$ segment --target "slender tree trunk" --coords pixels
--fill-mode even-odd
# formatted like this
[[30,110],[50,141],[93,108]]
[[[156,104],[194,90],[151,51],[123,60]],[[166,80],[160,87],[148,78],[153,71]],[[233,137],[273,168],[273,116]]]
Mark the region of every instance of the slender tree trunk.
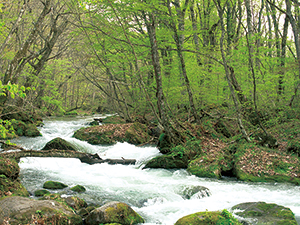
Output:
[[167,112],[166,107],[163,91],[162,82],[161,69],[160,65],[158,48],[157,44],[156,31],[156,24],[154,12],[149,12],[148,16],[150,18],[146,18],[145,12],[144,14],[145,20],[150,42],[152,59],[153,69],[154,67],[154,73],[156,81],[156,90],[157,104],[159,115],[160,121],[161,119],[161,124],[163,127],[169,139],[170,143],[178,143],[178,141],[181,141],[181,137],[178,137],[178,132],[172,127],[171,122],[170,122],[166,112]]
[[284,91],[283,82],[285,71],[285,66],[286,48],[287,38],[288,30],[289,20],[287,16],[286,15],[283,30],[283,34],[281,40],[282,40],[281,45],[281,50],[280,63],[280,67],[281,69],[279,73],[278,90],[278,95],[282,95]]
[[291,24],[294,36],[294,40],[296,49],[297,60],[298,66],[298,79],[294,94],[291,98],[289,104],[289,106],[292,106],[293,102],[294,99],[300,86],[300,46],[299,33],[299,29],[297,26],[296,20],[295,19],[293,15],[292,16],[291,1],[289,0],[285,0],[286,4],[286,14],[288,17]]
[[225,28],[223,20],[223,10],[221,6],[220,0],[213,0],[217,8],[220,19],[221,26],[222,32],[220,40],[220,48],[223,62],[226,76],[227,80],[230,90],[231,94],[234,104],[236,112],[238,124],[241,132],[244,138],[249,142],[251,142],[251,141],[244,127],[242,122],[240,110],[238,101],[237,101],[233,85],[232,85],[230,77],[230,73],[227,65],[228,65],[223,47],[223,43],[225,34]]
[[[193,39],[195,46],[196,51],[199,52],[200,50],[200,45],[199,41],[198,32],[197,24],[194,8],[194,0],[191,3],[190,10],[192,23],[193,33]],[[199,54],[197,54],[196,57],[197,62],[198,66],[201,66],[202,64],[201,59]]]
[[[172,23],[171,26],[173,29],[175,42],[176,42],[177,51],[181,66],[181,71],[183,75],[185,82],[185,84],[188,94],[191,111],[194,117],[196,122],[199,123],[200,121],[200,119],[197,113],[193,98],[193,94],[190,87],[190,83],[187,75],[185,61],[182,52],[182,46],[180,42],[180,37],[177,31],[177,29],[173,20],[170,22]],[[173,18],[172,11],[170,5],[170,0],[167,0],[167,5],[169,12],[171,18]]]

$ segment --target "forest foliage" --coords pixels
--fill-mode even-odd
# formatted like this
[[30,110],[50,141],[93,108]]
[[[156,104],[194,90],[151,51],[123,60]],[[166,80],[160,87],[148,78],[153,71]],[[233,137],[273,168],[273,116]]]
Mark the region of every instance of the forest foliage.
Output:
[[184,119],[199,124],[204,115],[237,119],[240,130],[246,139],[248,135],[244,126],[245,120],[263,129],[290,118],[294,118],[299,114],[300,62],[299,32],[300,28],[300,4],[298,0],[150,0],[89,0],[85,1],[69,0],[27,0],[21,1],[10,0],[0,3],[0,72],[1,80],[0,115],[7,105],[17,106],[21,110],[34,110],[46,115],[64,114],[79,110],[117,113],[127,121],[132,122],[139,116],[159,123],[172,140],[180,137],[180,121]]

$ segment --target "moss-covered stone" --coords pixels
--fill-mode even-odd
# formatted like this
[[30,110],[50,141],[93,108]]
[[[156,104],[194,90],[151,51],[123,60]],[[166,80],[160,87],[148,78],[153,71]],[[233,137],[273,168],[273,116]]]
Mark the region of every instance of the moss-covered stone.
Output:
[[25,187],[22,185],[18,177],[20,169],[16,161],[12,159],[4,158],[0,158],[0,197],[5,196],[17,195],[18,196],[29,196],[29,194]]
[[148,129],[145,125],[138,122],[135,122],[127,129],[125,133],[125,137],[124,141],[125,141],[132,144],[140,144],[148,142],[150,140],[150,136],[148,133]]
[[110,124],[95,126],[84,128],[79,129],[74,133],[74,137],[80,140],[86,141],[91,144],[103,144],[107,145],[109,144],[113,144],[117,142],[128,142],[132,144],[139,144],[148,142],[151,139],[147,131],[147,127],[145,125],[135,122],[137,123],[117,124]]
[[0,175],[0,197],[9,196],[19,196],[28,197],[29,195],[29,194],[25,187],[24,187],[19,179],[13,179],[13,180],[8,178],[4,175]]
[[230,214],[227,210],[223,210],[222,212],[217,211],[215,212],[205,211],[207,212],[200,212],[188,215],[179,219],[175,224],[176,225],[206,225],[210,224],[219,225],[241,225],[241,223]]
[[59,224],[63,225],[72,224],[76,225],[82,224],[82,220],[80,216],[65,208],[60,204],[50,200],[39,201],[27,198],[21,197],[9,197],[0,201],[0,224],[4,223],[5,221],[9,221],[9,224],[13,225],[26,224]]
[[47,143],[46,144],[43,148],[42,150],[49,150],[53,149],[64,150],[74,150],[76,151],[75,147],[71,144],[65,140],[61,138],[58,137],[53,139]]
[[204,155],[190,162],[187,169],[190,173],[199,177],[218,178],[222,177],[221,176],[221,165],[220,165],[217,157],[215,158],[211,158],[207,155]]
[[68,186],[60,182],[54,181],[46,181],[43,186],[43,188],[48,189],[63,189],[67,187],[68,187]]
[[162,155],[154,158],[147,162],[144,168],[163,168],[167,169],[182,168],[187,168],[187,163],[185,162],[181,159],[175,159],[173,156],[169,155]]
[[83,208],[87,207],[87,203],[82,199],[78,197],[74,196],[66,197],[61,197],[61,195],[56,193],[49,193],[51,194],[46,194],[39,200],[54,200],[59,203],[67,207],[67,209],[78,210],[82,208]]
[[241,203],[231,208],[234,212],[234,213],[243,218],[247,219],[251,219],[256,221],[256,224],[267,225],[272,224],[277,225],[282,224],[297,225],[297,223],[294,215],[292,211],[288,208],[275,204],[271,203],[259,202],[250,202],[246,203]]
[[85,187],[80,185],[77,185],[69,189],[75,192],[81,193],[86,191]]
[[17,179],[19,175],[20,169],[17,162],[13,159],[5,158],[0,158],[0,175],[4,175],[8,178],[13,179]]
[[119,223],[123,225],[129,225],[133,224],[144,223],[144,219],[138,214],[130,207],[127,204],[119,202],[112,202],[105,204],[105,205],[94,210],[88,215],[85,221],[87,225],[97,225],[102,223],[104,224],[115,223]]
[[[81,128],[75,132],[73,136],[78,139],[83,141],[87,141],[90,144],[95,144],[93,145],[102,144],[107,145],[114,144],[117,142],[108,136],[113,134],[112,130],[104,133],[100,132],[97,130],[94,131],[89,129],[88,133],[87,130],[87,128]],[[93,127],[97,127],[99,126],[95,126]]]
[[41,197],[47,194],[51,194],[50,193],[48,190],[43,189],[41,190],[36,190],[34,193],[35,196],[37,197]]
[[37,128],[35,124],[28,124],[26,129],[25,132],[24,136],[33,137],[41,136],[41,134],[39,130]]

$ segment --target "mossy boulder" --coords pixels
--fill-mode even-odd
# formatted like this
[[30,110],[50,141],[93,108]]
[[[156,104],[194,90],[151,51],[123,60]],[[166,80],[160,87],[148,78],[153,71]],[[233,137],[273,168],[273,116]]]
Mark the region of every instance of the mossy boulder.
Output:
[[82,199],[78,197],[74,196],[65,197],[61,197],[61,195],[56,193],[49,193],[51,194],[46,194],[39,200],[54,200],[59,203],[73,210],[79,210],[79,209],[87,207],[87,203]]
[[96,207],[92,206],[87,206],[89,207],[81,208],[75,212],[82,217],[84,217],[84,218],[89,215],[89,213],[93,211]]
[[222,170],[220,162],[219,164],[218,156],[211,157],[211,156],[206,154],[196,159],[191,161],[188,166],[187,171],[194,175],[198,176],[199,177],[218,178],[221,178],[221,174]]
[[87,217],[85,221],[87,225],[98,225],[102,223],[102,224],[117,223],[124,225],[129,225],[133,224],[144,223],[144,219],[131,208],[131,207],[124,203],[118,202],[110,202],[101,207],[97,208],[90,213]]
[[5,158],[0,158],[0,175],[4,175],[8,178],[13,180],[18,178],[20,170],[18,163],[13,159]]
[[262,182],[287,182],[296,184],[300,185],[300,161],[298,157],[282,152],[272,149],[262,147],[254,144],[248,143],[237,145],[236,149],[237,149],[234,155],[234,169],[236,176],[239,180],[245,181]]
[[146,126],[137,122],[136,123],[118,124],[110,124],[95,126],[84,128],[79,129],[74,133],[74,137],[80,140],[86,141],[91,144],[113,144],[117,142],[127,142],[133,144],[139,144],[148,142],[151,139]]
[[144,168],[165,168],[163,169],[187,168],[187,163],[181,159],[177,159],[170,155],[162,155],[154,158],[147,162]]
[[29,194],[25,187],[24,187],[19,179],[12,179],[8,178],[4,175],[0,175],[0,198],[6,196],[13,196],[11,195],[17,196],[21,196],[28,197],[29,195]]
[[86,191],[85,187],[81,185],[77,185],[69,189],[75,192],[81,193]]
[[251,221],[255,220],[256,224],[265,225],[297,225],[297,223],[294,215],[292,211],[288,208],[275,204],[271,203],[259,202],[248,202],[246,203],[242,203],[232,207],[233,212],[237,215],[243,218],[241,221],[247,224],[247,221]]
[[13,119],[14,120],[11,120],[12,127],[14,128],[15,132],[18,136],[22,136],[33,137],[41,136],[41,134],[39,130],[38,129],[35,124],[31,123],[25,123],[25,122],[21,120],[17,120]]
[[46,181],[43,186],[43,188],[48,189],[63,189],[67,187],[68,187],[68,186],[60,182],[54,181]]
[[95,129],[101,127],[99,126],[92,126],[94,127],[82,128],[81,128],[75,132],[73,136],[78,139],[83,141],[87,141],[90,144],[96,145],[100,144],[107,145],[115,144],[116,142],[115,140],[111,138],[111,135],[115,132],[110,130],[104,132],[100,129]]
[[35,200],[27,198],[14,196],[5,198],[0,201],[0,224],[8,223],[12,225],[27,224],[66,224],[64,225],[71,224],[77,225],[78,224],[82,224],[82,220],[80,216],[67,209],[63,206],[57,202],[50,200]]
[[210,211],[194,213],[181,218],[174,224],[176,225],[206,225],[210,224],[221,225],[241,225],[241,223],[230,214],[227,210],[223,210],[222,212],[218,211],[210,212]]
[[35,196],[37,197],[41,197],[47,194],[51,194],[50,193],[48,190],[43,189],[41,190],[36,190],[34,193]]
[[47,143],[46,144],[41,150],[49,150],[53,149],[64,150],[74,150],[76,151],[75,147],[71,144],[65,140],[61,138],[58,137],[53,139]]
[[124,141],[125,141],[132,144],[137,144],[137,145],[148,142],[150,139],[150,135],[148,134],[148,130],[147,126],[138,122],[134,122],[125,132],[125,134]]
[[26,129],[25,132],[24,136],[31,137],[33,137],[42,136],[40,132],[37,128],[35,124],[28,124]]
[[12,159],[4,158],[0,158],[0,197],[5,196],[15,195],[22,196],[29,196],[29,194],[25,187],[22,185],[18,177],[20,169],[16,161]]

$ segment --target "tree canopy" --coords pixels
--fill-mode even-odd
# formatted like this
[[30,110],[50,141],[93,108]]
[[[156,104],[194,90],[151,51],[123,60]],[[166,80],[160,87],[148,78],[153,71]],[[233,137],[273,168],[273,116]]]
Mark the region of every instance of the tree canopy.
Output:
[[21,109],[36,110],[45,114],[65,113],[80,109],[117,113],[127,121],[134,121],[138,116],[150,118],[158,123],[173,140],[181,137],[177,130],[182,119],[200,124],[205,115],[236,118],[241,132],[247,140],[248,136],[243,124],[243,119],[263,128],[268,124],[262,124],[263,117],[273,117],[274,122],[299,111],[300,65],[300,4],[298,0],[159,0],[89,0],[85,1],[65,0],[27,0],[21,1],[9,0],[0,4],[0,72],[1,78],[0,113],[6,105],[15,105]]

